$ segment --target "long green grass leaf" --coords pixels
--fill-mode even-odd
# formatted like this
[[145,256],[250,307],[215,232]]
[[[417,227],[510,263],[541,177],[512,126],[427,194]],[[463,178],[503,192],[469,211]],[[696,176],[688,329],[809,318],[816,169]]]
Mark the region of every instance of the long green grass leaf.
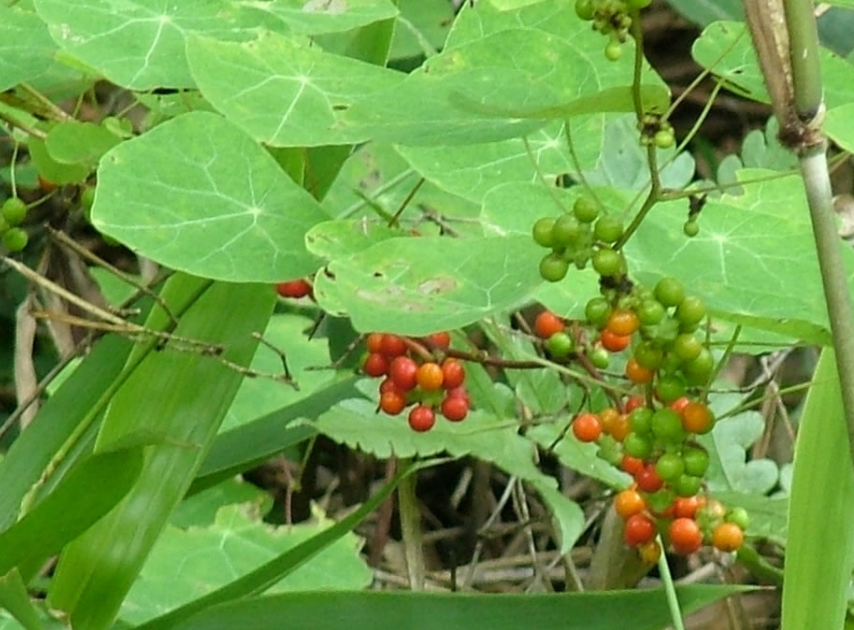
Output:
[[38,614],[31,602],[21,575],[17,570],[13,569],[0,578],[0,609],[5,609],[27,630],[44,630]]

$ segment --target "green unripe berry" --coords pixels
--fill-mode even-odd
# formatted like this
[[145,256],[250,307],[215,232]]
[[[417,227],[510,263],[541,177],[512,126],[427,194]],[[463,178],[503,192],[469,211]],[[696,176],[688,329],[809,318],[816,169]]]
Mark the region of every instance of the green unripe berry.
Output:
[[640,435],[647,435],[651,430],[651,423],[654,413],[652,409],[645,407],[639,407],[631,412],[629,416],[629,423],[633,432]]
[[552,233],[556,220],[550,217],[543,217],[535,222],[532,228],[532,235],[535,242],[541,246],[551,248],[554,244]]
[[651,429],[656,438],[666,442],[673,443],[680,441],[684,438],[684,432],[680,416],[674,410],[667,408],[663,408],[654,412],[651,421]]
[[686,387],[684,381],[676,375],[667,375],[659,378],[656,384],[655,389],[656,394],[660,400],[666,404],[674,401],[684,395]]
[[607,369],[610,362],[610,353],[605,349],[600,347],[592,350],[589,355],[591,363],[598,369]]
[[694,334],[684,333],[678,335],[674,341],[671,349],[681,361],[692,361],[699,356],[703,349],[703,344]]
[[606,243],[612,243],[617,241],[623,234],[623,226],[621,221],[615,217],[605,215],[599,218],[596,223],[594,229],[594,235],[597,239]]
[[622,267],[622,259],[619,253],[609,248],[600,248],[594,254],[592,258],[592,263],[595,270],[602,276],[613,276],[619,274]]
[[684,290],[680,282],[674,278],[670,277],[665,277],[656,284],[655,291],[655,297],[664,307],[672,307],[680,305],[684,298]]
[[25,218],[27,213],[27,205],[23,200],[17,197],[9,197],[0,207],[0,212],[8,225],[13,226],[19,225]]
[[2,234],[2,243],[9,252],[18,252],[24,249],[28,242],[28,233],[21,228],[15,227],[10,228]]
[[671,130],[661,129],[654,134],[653,141],[658,149],[668,149],[674,146],[675,142],[675,136]]
[[623,442],[623,450],[629,456],[641,459],[646,459],[652,454],[652,443],[648,437],[632,432],[627,435]]
[[557,282],[563,279],[567,274],[569,267],[569,263],[559,254],[553,252],[545,256],[541,261],[539,267],[539,271],[542,278],[550,282]]
[[666,310],[661,303],[654,299],[645,299],[640,304],[636,312],[639,320],[644,325],[654,325],[659,323],[666,315]]
[[573,212],[578,221],[585,223],[591,223],[599,216],[599,210],[597,204],[591,199],[587,197],[579,197],[575,202],[573,206]]
[[551,236],[554,246],[560,246],[569,247],[573,245],[578,241],[580,234],[580,227],[579,223],[575,217],[568,215],[563,215],[554,222],[551,233]]
[[635,348],[634,355],[635,359],[640,366],[649,370],[657,370],[662,364],[664,355],[662,350],[649,342],[642,342]]
[[687,474],[682,474],[673,484],[676,494],[681,497],[690,497],[695,495],[702,489],[702,477],[694,476]]
[[741,507],[734,507],[728,511],[725,517],[725,520],[738,526],[744,531],[749,527],[750,519],[747,510]]
[[583,20],[588,21],[593,19],[595,12],[595,5],[593,0],[576,0],[575,7],[575,11],[578,17]]
[[588,322],[598,328],[604,327],[611,313],[611,308],[607,300],[601,297],[595,297],[588,301],[585,307],[585,316]]
[[714,359],[709,350],[704,347],[697,358],[682,365],[682,371],[689,383],[693,385],[704,385],[710,378],[714,369]]
[[616,61],[620,59],[622,55],[622,47],[619,41],[613,40],[605,46],[604,53],[606,58],[611,61]]
[[683,475],[684,469],[684,464],[682,458],[678,455],[674,453],[663,453],[660,457],[655,466],[656,471],[663,481],[672,481],[677,479]]
[[689,447],[683,454],[683,459],[685,466],[685,473],[692,476],[701,477],[706,473],[709,465],[709,455],[704,449],[695,447]]
[[679,305],[675,314],[680,323],[689,326],[695,325],[702,321],[706,314],[706,310],[702,300],[694,296],[687,296]]
[[687,220],[683,226],[683,232],[687,237],[692,238],[699,234],[699,223],[695,220]]
[[570,355],[574,348],[574,343],[571,337],[565,332],[557,332],[550,336],[546,343],[546,347],[549,354],[555,358],[564,358]]

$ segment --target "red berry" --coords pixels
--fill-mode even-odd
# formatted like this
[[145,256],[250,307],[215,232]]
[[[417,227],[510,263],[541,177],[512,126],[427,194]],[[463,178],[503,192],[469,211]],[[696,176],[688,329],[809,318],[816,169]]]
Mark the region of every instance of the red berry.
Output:
[[389,376],[397,387],[404,392],[412,390],[417,385],[417,377],[418,367],[414,360],[406,356],[397,356],[391,362],[389,369]]
[[462,386],[447,390],[446,396],[447,398],[455,397],[459,397],[464,399],[470,407],[471,405],[471,398],[466,388]]
[[443,387],[450,390],[460,387],[463,383],[465,379],[465,369],[459,361],[453,358],[447,358],[442,362],[443,382]]
[[694,518],[700,508],[705,504],[705,500],[699,496],[695,495],[690,497],[677,497],[674,501],[673,505],[674,509],[674,516],[681,518]]
[[602,331],[600,338],[600,342],[605,349],[612,352],[619,352],[627,348],[630,344],[631,340],[631,336],[627,335],[623,336],[615,334],[608,329]]
[[424,391],[435,391],[442,387],[444,377],[442,368],[436,363],[432,362],[423,363],[418,369],[417,374],[417,383]]
[[638,513],[629,517],[624,524],[624,539],[626,544],[633,547],[650,542],[655,537],[655,527],[652,521],[643,514]]
[[449,333],[443,331],[430,334],[427,338],[427,341],[434,346],[443,349],[447,349],[450,345],[451,338]]
[[387,358],[381,354],[371,353],[365,360],[363,367],[364,372],[368,375],[374,377],[379,377],[387,374],[389,367]]
[[638,458],[627,455],[623,455],[621,462],[621,469],[630,475],[635,476],[641,472],[644,468],[644,464],[643,460]]
[[547,339],[557,332],[562,332],[565,327],[563,320],[558,317],[553,313],[549,311],[543,311],[536,318],[534,326],[534,331],[536,335],[543,339]]
[[382,394],[391,391],[396,391],[400,392],[402,391],[396,383],[390,377],[383,380],[379,387],[380,394]]
[[641,396],[631,396],[628,400],[625,405],[626,413],[630,413],[636,409],[640,407],[646,406],[646,400]]
[[684,555],[689,555],[694,553],[699,549],[702,544],[702,533],[696,522],[692,519],[683,517],[674,519],[668,529],[668,534],[671,543],[677,554]]
[[412,429],[417,432],[425,432],[430,430],[435,424],[435,415],[431,407],[423,405],[417,405],[410,413],[408,419],[409,424]]
[[663,485],[663,481],[658,474],[653,464],[647,464],[642,471],[641,471],[635,476],[635,480],[641,490],[648,493],[652,493],[658,491]]
[[458,396],[446,396],[441,405],[441,410],[444,417],[450,421],[456,422],[461,421],[467,416],[468,410],[468,403],[465,398]]
[[403,338],[399,336],[391,334],[385,334],[382,339],[381,348],[382,353],[390,357],[397,357],[405,354],[407,350],[407,345]]
[[573,420],[572,427],[573,433],[578,440],[582,442],[594,442],[599,438],[603,431],[603,427],[599,418],[595,414],[585,412],[580,414]]
[[301,298],[311,294],[312,290],[312,285],[303,278],[279,283],[276,286],[277,293],[282,297],[289,298]]
[[380,400],[380,408],[386,413],[390,415],[397,415],[401,413],[406,406],[406,398],[399,390],[392,390],[382,394]]
[[367,336],[366,342],[367,350],[371,353],[382,353],[382,343],[384,336],[382,333],[372,333]]
[[678,413],[682,414],[681,413],[690,402],[691,402],[689,398],[685,396],[682,396],[670,403],[669,407]]

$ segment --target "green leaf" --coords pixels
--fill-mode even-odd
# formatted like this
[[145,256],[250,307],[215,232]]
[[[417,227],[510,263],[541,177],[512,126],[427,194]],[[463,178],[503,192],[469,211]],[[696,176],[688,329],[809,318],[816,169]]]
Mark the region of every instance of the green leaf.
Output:
[[690,20],[704,26],[716,21],[729,20],[744,20],[744,12],[741,0],[669,0],[669,4],[680,13]]
[[249,6],[266,11],[285,22],[293,32],[308,35],[342,32],[361,27],[382,20],[393,18],[399,13],[394,3],[389,0],[275,0],[266,3],[246,2]]
[[398,86],[405,75],[372,64],[324,52],[320,49],[274,33],[265,32],[256,39],[242,43],[224,42],[202,37],[189,37],[187,44],[187,54],[193,76],[204,96],[228,118],[243,128],[256,139],[274,146],[315,146],[331,144],[347,144],[365,141],[370,137],[364,130],[345,128],[339,120],[358,97]]
[[52,128],[48,134],[45,143],[48,152],[53,160],[65,164],[82,164],[91,170],[96,167],[101,156],[122,140],[101,125],[72,121],[61,123]]
[[[143,471],[135,486],[118,507],[63,550],[49,594],[50,605],[68,612],[74,627],[83,630],[103,630],[110,625],[162,528],[192,481],[244,376],[211,358],[192,352],[179,352],[167,350],[148,354],[112,399],[94,447],[98,453],[142,429],[165,435],[165,443],[147,449]],[[224,347],[221,357],[241,365],[247,365],[258,343],[250,334],[262,328],[271,314],[274,299],[267,285],[217,284],[176,273],[165,285],[162,296],[169,303],[191,300],[200,295],[175,328],[175,334]],[[169,319],[157,308],[146,324],[155,329],[166,324]]]
[[48,71],[52,64],[56,46],[52,40],[45,25],[34,13],[11,6],[1,5],[0,10],[0,91],[4,91],[20,83],[30,81]]
[[401,235],[400,229],[389,228],[385,221],[358,220],[336,220],[319,223],[306,233],[306,244],[308,251],[326,260],[332,260],[349,256],[357,253],[381,242]]
[[854,103],[850,103],[833,109],[827,112],[823,125],[823,130],[842,148],[848,151],[854,150],[854,131],[851,122],[854,117]]
[[14,567],[30,566],[36,561],[43,560],[60,551],[67,544],[84,532],[123,499],[137,480],[142,469],[142,447],[135,447],[96,454],[85,459],[68,474],[58,486],[14,525],[0,534],[0,574],[4,574]]
[[305,251],[304,232],[326,216],[314,199],[282,172],[273,158],[234,125],[211,113],[197,112],[180,116],[133,140],[118,145],[102,158],[92,220],[97,229],[160,263],[195,275],[236,282],[273,282],[306,275],[316,270],[317,260]]
[[[330,526],[330,521],[317,513],[315,523],[275,527],[259,522],[256,507],[234,505],[219,509],[214,524],[203,528],[195,527],[185,530],[170,526],[163,531],[122,607],[120,620],[134,624],[139,624],[164,614],[245,575],[279,555],[307,541]],[[354,534],[349,532],[321,551],[312,559],[269,588],[269,592],[358,589],[368,586],[372,579],[372,572],[358,553],[361,543]]]
[[[659,630],[670,623],[670,615],[663,589],[643,589],[627,591],[541,594],[484,594],[385,592],[339,593],[333,592],[295,593],[245,600],[204,611],[180,626],[180,630],[223,630],[239,627],[250,617],[258,627],[276,627],[285,618],[299,619],[303,630],[339,630],[343,618],[351,630],[368,630],[378,628],[415,628],[422,630],[446,630],[450,628],[490,628],[494,630],[529,630],[534,619],[539,630],[609,630],[622,626],[630,618],[632,630]],[[684,613],[688,614],[728,595],[739,592],[744,586],[677,586],[677,595]],[[335,611],[335,614],[317,614],[318,611]]]
[[78,164],[65,164],[54,159],[50,154],[44,142],[35,138],[30,138],[27,142],[28,151],[32,162],[42,177],[53,184],[60,185],[84,182],[89,176],[93,169],[89,166]]
[[844,413],[835,357],[831,349],[825,348],[819,361],[800,421],[794,464],[794,473],[789,504],[788,535],[782,606],[782,630],[791,630],[808,627],[841,628],[844,619],[854,557],[854,513],[849,509],[854,502],[854,480]]
[[527,294],[542,283],[538,273],[538,248],[529,237],[509,237],[505,239],[455,239],[439,237],[389,239],[350,257],[332,261],[317,278],[314,295],[322,307],[341,305],[352,319],[355,329],[363,331],[379,330],[414,335],[422,335],[441,330],[455,329],[481,319],[493,312],[522,303]]
[[[699,443],[706,448],[710,455],[710,463],[706,478],[708,487],[712,492],[721,491],[732,491],[748,494],[752,493],[760,495],[768,493],[779,481],[779,470],[776,463],[769,459],[752,459],[747,462],[747,451],[764,432],[765,424],[763,417],[757,411],[748,411],[738,415],[720,420],[715,425],[711,433],[698,438]],[[720,395],[713,398],[711,406],[713,412],[719,414],[739,403],[741,399],[736,395]]]
[[161,87],[183,88],[194,87],[184,52],[185,38],[195,32],[219,39],[240,40],[250,37],[260,28],[288,31],[283,22],[251,7],[242,7],[226,0],[194,0],[170,3],[159,0],[83,0],[70,4],[63,0],[34,0],[41,19],[48,23],[53,40],[67,52],[100,71],[111,81],[123,87],[141,91]]
[[397,0],[400,13],[397,17],[390,57],[394,59],[416,57],[422,54],[429,55],[442,49],[455,16],[452,5],[444,0]]
[[43,626],[36,610],[31,602],[23,579],[17,569],[13,569],[0,578],[0,608],[9,611],[20,624],[27,630],[43,630]]
[[268,513],[273,503],[273,497],[266,491],[237,477],[231,477],[211,487],[186,497],[182,501],[176,508],[170,519],[170,523],[178,528],[183,529],[206,527],[213,525],[216,520],[217,512],[223,507],[238,504],[251,504],[253,508],[262,517]]
[[[707,304],[709,310],[776,320],[798,320],[821,326],[828,326],[817,260],[802,181],[797,175],[744,184],[745,193],[740,196],[724,195],[719,199],[709,199],[702,211],[700,234],[690,240],[682,234],[681,227],[687,215],[687,207],[684,201],[664,203],[655,207],[625,249],[630,268],[641,270],[637,278],[650,286],[664,275],[677,277]],[[841,253],[849,270],[849,278],[854,274],[854,252],[840,241]],[[740,172],[741,181],[770,176],[770,171],[745,170]]]
[[563,416],[553,423],[539,425],[528,431],[527,436],[541,445],[544,449],[553,451],[563,465],[576,471],[583,475],[599,480],[615,489],[623,489],[629,486],[632,480],[630,476],[605,461],[597,455],[598,446],[590,443],[581,443],[573,436],[571,431],[566,430],[571,417]]
[[280,554],[249,573],[160,617],[138,626],[138,630],[165,630],[216,604],[259,594],[289,575],[330,545],[353,529],[379,506],[387,498],[402,479],[413,472],[417,467],[408,466],[402,470],[359,508],[338,522],[326,528],[302,543]]

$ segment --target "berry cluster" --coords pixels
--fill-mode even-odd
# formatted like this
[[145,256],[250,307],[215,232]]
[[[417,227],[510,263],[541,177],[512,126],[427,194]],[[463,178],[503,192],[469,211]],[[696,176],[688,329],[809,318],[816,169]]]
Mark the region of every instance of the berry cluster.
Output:
[[600,275],[610,277],[624,275],[626,271],[626,264],[622,254],[612,247],[623,235],[623,224],[618,218],[608,215],[600,215],[598,204],[588,197],[582,196],[575,201],[571,214],[567,213],[557,217],[544,217],[535,222],[532,229],[532,236],[537,244],[553,250],[541,260],[539,267],[540,274],[546,281],[557,282],[563,279],[567,274],[571,263],[581,270],[591,261],[594,268]]
[[675,145],[675,135],[674,130],[671,124],[660,116],[655,114],[646,114],[638,125],[641,131],[640,142],[642,146],[647,146],[653,144],[660,149],[667,149]]
[[604,35],[609,35],[609,41],[604,50],[606,58],[612,61],[618,60],[622,54],[621,44],[625,42],[632,23],[630,12],[639,10],[649,5],[652,0],[576,0],[575,11],[579,18],[586,21],[591,21],[594,29]]
[[308,296],[312,296],[313,290],[311,283],[301,278],[277,283],[275,287],[278,295],[284,298],[289,298],[296,299]]
[[0,208],[0,240],[5,248],[10,252],[17,252],[23,250],[27,245],[29,238],[27,232],[18,226],[25,220],[28,208],[26,203],[18,197],[13,196],[5,200]]
[[[379,387],[379,409],[390,415],[399,415],[409,406],[413,406],[408,417],[410,427],[417,432],[429,431],[435,424],[436,416],[434,409],[438,408],[447,421],[458,422],[464,420],[469,411],[470,400],[464,385],[466,373],[462,363],[454,358],[445,358],[441,363],[425,359],[422,353],[413,350],[414,342],[405,337],[386,333],[370,333],[366,342],[368,353],[363,364],[363,372],[372,377],[385,377]],[[450,335],[446,332],[439,332],[431,335],[424,340],[428,346],[441,352],[450,346]]]

